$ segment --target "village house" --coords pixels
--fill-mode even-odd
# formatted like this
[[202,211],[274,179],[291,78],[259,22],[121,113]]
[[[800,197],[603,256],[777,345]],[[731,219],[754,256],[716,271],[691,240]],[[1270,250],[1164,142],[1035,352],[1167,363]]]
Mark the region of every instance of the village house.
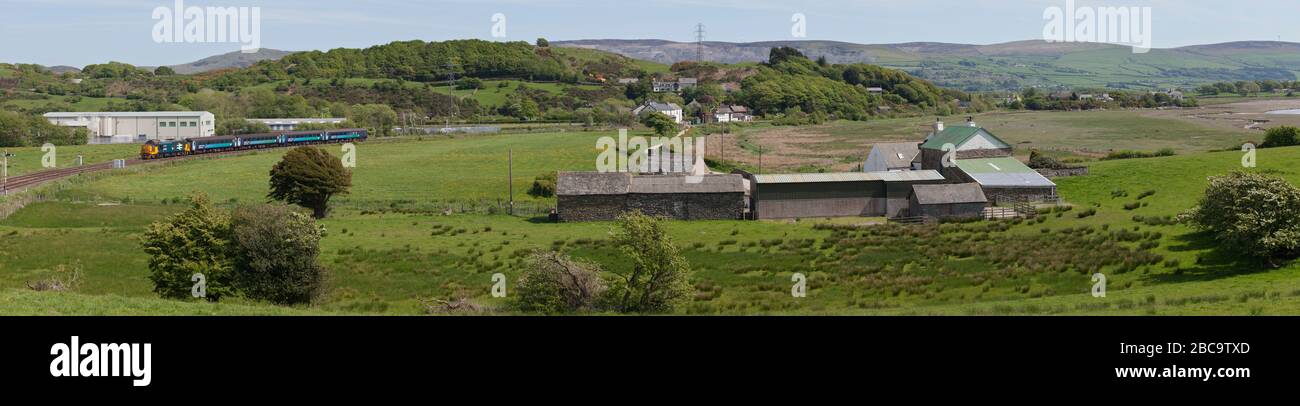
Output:
[[914,142],[904,143],[886,143],[874,144],[862,168],[864,172],[904,171],[913,169],[913,162],[920,153],[919,144]]
[[635,116],[640,117],[641,115],[656,112],[666,115],[673,119],[675,123],[681,124],[684,119],[683,109],[674,103],[663,103],[652,101],[647,101],[642,105],[635,108],[630,112]]
[[679,92],[686,89],[694,87],[698,84],[698,79],[694,78],[680,78],[675,81],[653,81],[652,86],[652,90],[657,93],[672,92]]
[[752,118],[747,107],[735,105],[723,105],[714,110],[714,121],[719,123],[738,122],[744,122],[751,121]]
[[746,218],[747,198],[746,180],[740,175],[724,174],[691,175],[685,174],[636,174],[620,172],[603,173],[597,172],[560,172],[557,177],[557,201],[556,216],[562,222],[611,221],[630,211],[639,211],[650,216],[681,220],[737,220]]

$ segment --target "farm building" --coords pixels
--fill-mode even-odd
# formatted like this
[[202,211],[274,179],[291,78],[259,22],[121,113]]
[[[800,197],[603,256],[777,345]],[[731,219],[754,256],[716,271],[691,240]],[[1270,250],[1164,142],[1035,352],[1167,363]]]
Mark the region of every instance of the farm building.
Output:
[[872,149],[863,165],[863,172],[901,171],[914,169],[913,162],[920,153],[919,143],[886,143],[874,144]]
[[746,212],[746,181],[741,175],[690,175],[682,174],[648,175],[615,172],[611,173],[587,172],[560,172],[557,178],[557,215],[560,221],[570,222],[583,221],[609,221],[628,211],[638,210],[647,215],[683,220],[727,220],[744,219]]
[[908,216],[944,219],[965,218],[975,218],[982,217],[984,209],[988,202],[980,185],[973,183],[963,184],[915,185],[909,200]]
[[913,185],[943,183],[944,179],[936,170],[921,171],[788,174],[763,175],[743,174],[754,182],[751,195],[752,211],[756,219],[777,219],[827,217],[877,216],[896,217],[907,209],[909,196]]
[[[922,169],[937,170],[952,183],[978,183],[983,189],[985,196],[994,201],[1007,199],[1028,200],[1052,200],[1056,198],[1056,185],[1041,174],[1012,157],[1012,146],[989,131],[976,125],[974,121],[968,119],[967,125],[945,128],[942,122],[936,122],[935,129],[920,146],[921,152],[916,161]],[[950,146],[954,152],[952,165],[944,166],[945,146]]]
[[960,159],[956,161],[957,170],[955,181],[972,182],[978,183],[983,189],[986,196],[994,201],[1007,200],[1019,200],[1040,201],[1056,199],[1056,184],[1013,157],[997,157],[999,158]]

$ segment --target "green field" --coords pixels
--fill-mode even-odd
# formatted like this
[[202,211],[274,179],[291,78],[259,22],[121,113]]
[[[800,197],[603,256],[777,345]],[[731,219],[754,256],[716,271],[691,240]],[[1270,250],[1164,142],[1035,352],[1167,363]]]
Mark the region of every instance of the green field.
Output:
[[[505,153],[514,148],[516,200],[535,201],[522,193],[535,175],[551,169],[589,170],[595,157],[594,138],[612,133],[574,132],[389,140],[360,145],[352,195],[337,200],[337,211],[327,220],[321,260],[331,271],[328,294],[312,307],[291,309],[233,300],[217,305],[162,300],[153,295],[138,237],[147,223],[185,207],[174,200],[194,190],[203,190],[223,206],[264,200],[267,172],[283,151],[142,167],[72,181],[52,191],[53,201],[33,203],[0,223],[0,312],[11,314],[421,314],[423,299],[468,297],[492,307],[503,303],[488,296],[493,272],[515,277],[523,255],[533,249],[559,249],[617,270],[622,265],[617,252],[606,243],[611,223],[551,224],[532,216],[443,213],[449,202],[504,198],[506,191]],[[1134,222],[1134,215],[1168,217],[1191,206],[1209,177],[1239,167],[1240,153],[1224,152],[1151,159],[1095,162],[1090,176],[1059,180],[1060,192],[1075,209],[1041,216],[1044,222],[998,223],[902,228],[872,226],[838,232],[814,226],[825,221],[779,222],[670,222],[671,233],[693,266],[696,297],[679,312],[696,314],[1296,314],[1300,309],[1300,265],[1274,270],[1234,260],[1182,225],[1150,225]],[[1159,255],[1157,262],[1131,267],[1118,262],[1100,266],[1109,279],[1108,298],[1096,300],[1086,293],[1091,286],[1089,270],[1056,268],[1042,257],[1081,262],[1105,256]],[[1278,171],[1294,183],[1300,183],[1292,163],[1300,159],[1300,147],[1259,151],[1260,169]],[[75,293],[27,292],[25,285],[75,268],[83,271],[82,285]],[[1147,234],[1089,252],[1055,244],[1084,242],[1087,236],[1113,235],[1120,231]],[[809,275],[809,297],[795,300],[789,294],[791,276],[797,272]],[[979,251],[990,243],[1017,247],[1018,261]],[[1157,193],[1142,200],[1148,206],[1129,211],[1122,207],[1149,189]],[[1077,213],[1094,206],[1098,214],[1080,219]],[[868,222],[836,219],[838,225]],[[1131,197],[1112,198],[1117,189]]]
[[[136,144],[112,144],[110,145],[85,145],[57,146],[54,151],[54,164],[60,168],[76,166],[78,155],[82,156],[84,165],[105,162],[115,159],[127,159],[139,156],[140,145]],[[46,169],[43,165],[43,159],[47,152],[38,147],[23,147],[19,148],[4,148],[0,149],[16,155],[9,158],[9,176],[16,176]]]

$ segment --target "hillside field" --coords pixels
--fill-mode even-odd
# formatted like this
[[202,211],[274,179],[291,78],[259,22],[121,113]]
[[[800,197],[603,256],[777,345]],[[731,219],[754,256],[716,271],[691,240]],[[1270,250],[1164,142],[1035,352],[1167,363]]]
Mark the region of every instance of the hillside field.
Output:
[[[607,243],[612,223],[553,224],[532,213],[516,216],[475,209],[508,197],[506,151],[514,150],[514,199],[544,208],[554,199],[534,199],[523,194],[535,176],[551,170],[590,170],[594,166],[596,138],[613,132],[577,132],[390,139],[360,144],[352,194],[336,199],[320,258],[331,273],[327,295],[311,307],[286,308],[232,299],[218,305],[157,299],[137,237],[148,223],[185,208],[179,199],[199,189],[223,207],[265,200],[268,171],[284,151],[272,150],[234,157],[189,160],[82,177],[42,188],[46,198],[0,221],[0,314],[422,314],[424,300],[466,297],[501,312],[502,299],[490,298],[491,274],[501,272],[514,281],[523,256],[534,249],[555,249],[595,261],[610,270],[621,270],[620,254]],[[696,296],[678,312],[682,314],[1297,314],[1300,310],[1300,265],[1275,270],[1233,260],[1207,238],[1179,225],[1134,217],[1164,219],[1192,206],[1210,176],[1240,169],[1240,152],[1190,152],[1166,158],[1093,162],[1090,176],[1059,179],[1060,193],[1073,208],[1052,210],[1034,221],[908,226],[885,225],[853,227],[881,219],[669,222],[670,233],[692,265]],[[1260,150],[1257,170],[1272,171],[1299,185],[1300,148]],[[25,284],[77,270],[83,274],[76,293],[29,292]],[[1108,297],[1099,300],[1088,295],[1092,270],[1108,275]],[[810,296],[798,300],[789,296],[793,273],[808,275]],[[1124,204],[1142,202],[1142,207],[1125,211]],[[1095,207],[1095,216],[1079,215]],[[338,146],[322,147],[338,154]]]

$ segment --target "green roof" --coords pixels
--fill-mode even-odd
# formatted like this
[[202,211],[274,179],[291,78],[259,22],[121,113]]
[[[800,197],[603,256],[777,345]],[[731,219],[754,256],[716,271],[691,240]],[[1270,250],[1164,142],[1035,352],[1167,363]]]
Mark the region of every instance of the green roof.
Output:
[[1001,157],[999,158],[963,159],[956,159],[956,164],[959,168],[968,173],[1028,173],[1037,171],[1030,168],[1016,159],[1011,157]]
[[962,126],[952,126],[945,129],[932,137],[920,147],[924,149],[942,150],[943,145],[951,143],[953,146],[959,147],[981,131],[988,135],[994,143],[1004,146],[1005,147],[1011,147],[995,135],[988,131],[978,127]]

